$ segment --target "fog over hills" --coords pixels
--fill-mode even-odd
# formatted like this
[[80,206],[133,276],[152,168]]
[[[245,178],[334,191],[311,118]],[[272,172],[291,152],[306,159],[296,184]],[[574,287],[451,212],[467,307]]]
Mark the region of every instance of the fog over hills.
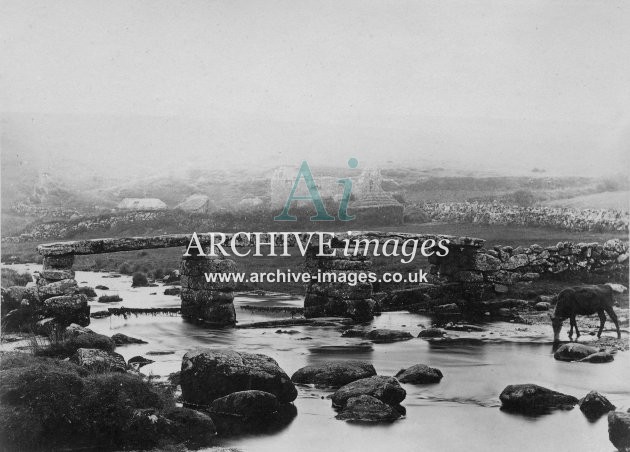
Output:
[[349,157],[358,157],[361,167],[444,169],[460,175],[530,175],[533,168],[545,169],[545,175],[602,176],[628,169],[630,159],[630,32],[628,7],[621,1],[597,2],[579,0],[568,10],[563,2],[392,2],[364,0],[300,2],[282,0],[271,2],[139,1],[136,8],[121,0],[84,4],[68,1],[27,0],[0,7],[0,29],[3,33],[1,87],[2,200],[6,202],[29,194],[43,173],[81,197],[98,201],[101,192],[135,184],[177,180],[183,184],[198,172],[220,181],[264,178],[276,165],[298,166],[303,159],[314,165],[344,168]]

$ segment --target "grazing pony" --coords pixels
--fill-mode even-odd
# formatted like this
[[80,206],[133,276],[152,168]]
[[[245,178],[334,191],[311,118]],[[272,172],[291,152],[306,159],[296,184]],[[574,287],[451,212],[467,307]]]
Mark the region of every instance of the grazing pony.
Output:
[[569,318],[571,327],[569,333],[569,339],[572,340],[574,326],[576,333],[576,341],[580,335],[576,321],[576,315],[591,315],[597,313],[600,319],[600,325],[597,337],[600,337],[604,327],[607,313],[616,326],[618,338],[621,338],[619,325],[617,317],[613,309],[614,301],[612,295],[613,291],[611,287],[607,285],[585,285],[565,289],[560,292],[557,298],[557,302],[554,313],[551,317],[554,334],[554,342],[558,342],[561,328],[564,320]]

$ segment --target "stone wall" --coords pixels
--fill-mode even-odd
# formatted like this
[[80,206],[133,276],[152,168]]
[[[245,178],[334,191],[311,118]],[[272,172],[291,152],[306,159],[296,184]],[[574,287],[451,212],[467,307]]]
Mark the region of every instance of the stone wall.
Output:
[[235,285],[234,281],[226,282],[207,282],[204,273],[236,273],[237,267],[233,260],[197,256],[183,257],[180,268],[181,282],[181,304],[182,316],[189,319],[201,321],[207,324],[220,325],[234,325],[236,321],[236,315],[233,302]]
[[510,285],[523,282],[529,282],[542,278],[561,278],[568,275],[579,276],[586,281],[597,275],[605,279],[617,279],[626,282],[628,278],[628,244],[616,238],[603,243],[586,243],[560,242],[553,246],[543,247],[535,244],[527,247],[496,246],[490,250],[459,247],[452,247],[448,255],[444,257],[433,256],[429,258],[430,273],[445,278],[449,281],[462,283],[464,298],[477,299],[489,297],[497,293],[506,293]]
[[467,203],[427,203],[415,206],[409,206],[408,210],[420,209],[433,221],[452,223],[492,224],[532,227],[543,227],[576,231],[619,232],[628,232],[630,216],[628,211],[622,211],[611,209],[604,210],[544,207],[522,207],[499,204],[473,202]]

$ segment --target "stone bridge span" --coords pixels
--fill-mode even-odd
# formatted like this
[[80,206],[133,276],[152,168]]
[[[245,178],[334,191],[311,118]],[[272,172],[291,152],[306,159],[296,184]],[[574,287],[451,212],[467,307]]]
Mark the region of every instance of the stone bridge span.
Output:
[[[601,243],[560,242],[551,246],[495,246],[491,249],[484,249],[484,239],[429,234],[370,231],[335,233],[330,242],[332,248],[343,248],[346,239],[375,241],[382,246],[390,240],[417,240],[418,242],[448,240],[448,255],[440,257],[435,254],[428,259],[433,284],[420,285],[407,295],[420,303],[426,302],[457,311],[472,309],[487,311],[489,304],[485,301],[498,296],[508,296],[513,287],[529,284],[540,277],[563,277],[568,273],[575,273],[585,282],[600,282],[613,281],[628,284],[628,242],[614,239]],[[231,273],[237,271],[236,263],[232,259],[201,256],[183,257],[184,251],[191,243],[192,233],[146,237],[111,238],[63,242],[40,245],[37,250],[43,257],[43,270],[38,281],[38,291],[46,296],[69,293],[63,287],[76,287],[73,268],[74,256],[140,250],[176,247],[182,248],[181,277],[181,307],[183,317],[201,320],[209,324],[226,325],[235,324],[236,318],[233,302],[236,284],[232,282],[207,282],[204,273]],[[304,306],[305,317],[343,316],[361,320],[371,319],[377,305],[373,297],[373,286],[369,282],[352,285],[345,282],[319,282],[312,280],[307,284]],[[323,257],[317,254],[317,236],[305,253],[305,269],[312,274],[321,272],[345,273],[371,271],[370,255]],[[234,238],[237,247],[255,247],[255,239],[241,234],[225,234],[227,240]],[[310,233],[298,233],[288,236],[287,247],[295,247],[306,242]],[[212,244],[212,233],[197,234],[202,247]],[[279,246],[285,242],[283,236],[277,236],[274,242]],[[264,243],[269,242],[270,235],[266,233],[259,238]]]
[[[233,301],[236,282],[209,282],[205,280],[204,273],[232,273],[238,271],[234,261],[226,258],[214,258],[193,255],[184,258],[182,250],[181,275],[181,303],[183,316],[202,320],[206,323],[222,325],[234,324],[236,319]],[[192,234],[172,234],[148,237],[108,238],[51,243],[38,246],[38,251],[43,257],[43,267],[38,284],[44,290],[47,285],[58,285],[63,281],[74,279],[73,265],[75,256],[152,249],[179,247],[184,250],[191,244]],[[305,302],[305,315],[309,317],[328,316],[347,316],[363,320],[372,318],[376,303],[372,298],[372,284],[368,282],[353,285],[343,282],[313,282],[307,284]],[[350,232],[327,233],[326,244],[333,248],[344,248],[347,239],[353,241],[369,241],[372,247],[376,242],[382,246],[395,240],[401,243],[410,240],[418,241],[419,246],[430,239],[436,243],[447,239],[451,260],[468,260],[482,249],[484,240],[474,238],[432,234],[367,231]],[[340,273],[367,271],[371,269],[370,256],[318,256],[319,237],[315,235],[309,238],[310,233],[290,233],[286,237],[274,232],[277,254],[281,254],[282,246],[294,247],[308,243],[305,255],[305,268],[312,273],[320,271]],[[224,234],[226,243],[234,239],[236,248],[255,247],[258,240],[268,247],[271,235],[263,232],[258,238],[241,234]],[[197,237],[204,248],[213,244],[213,233],[198,233]]]

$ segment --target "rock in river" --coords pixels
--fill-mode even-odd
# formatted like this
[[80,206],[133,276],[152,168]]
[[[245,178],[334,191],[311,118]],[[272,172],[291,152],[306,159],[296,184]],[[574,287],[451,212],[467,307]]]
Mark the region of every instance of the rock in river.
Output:
[[71,361],[81,366],[91,370],[102,372],[108,371],[121,372],[125,372],[127,367],[124,358],[118,353],[97,349],[93,349],[79,348],[71,358]]
[[279,366],[275,360],[265,355],[226,350],[200,349],[185,354],[182,361],[181,378],[182,397],[184,401],[195,404],[210,405],[214,400],[235,392],[249,390],[258,390],[270,393],[277,397],[279,403],[287,403],[293,401],[297,396],[297,391],[293,383],[285,372]]
[[51,297],[44,301],[42,312],[44,317],[53,317],[57,323],[65,327],[73,323],[77,324],[81,326],[86,326],[90,324],[90,309],[86,296],[82,294],[76,295],[68,295]]
[[500,395],[502,406],[506,410],[525,413],[543,413],[557,408],[564,409],[572,409],[578,402],[578,398],[558,392],[533,384],[518,384],[516,385],[509,385],[504,389]]
[[376,342],[388,342],[401,341],[406,340],[414,338],[409,332],[405,331],[386,329],[375,329],[368,332],[365,337]]
[[406,396],[406,392],[400,385],[396,378],[384,376],[375,376],[357,380],[342,387],[335,392],[332,396],[333,405],[339,407],[344,407],[350,398],[364,395],[368,395],[376,398],[389,405],[397,405],[404,400]]
[[554,354],[554,358],[557,360],[566,361],[574,361],[582,359],[600,351],[596,348],[578,343],[567,343],[559,347]]
[[609,439],[616,448],[620,451],[630,451],[630,413],[629,413],[615,411],[608,414],[608,425]]
[[609,352],[604,351],[602,352],[593,353],[585,358],[579,360],[579,362],[600,363],[605,363],[610,362],[614,360],[614,355]]
[[132,366],[132,365],[137,367],[138,369],[146,365],[153,363],[154,361],[150,359],[146,358],[142,356],[134,356],[128,360],[128,365]]
[[607,398],[596,391],[590,391],[584,398],[579,401],[580,410],[590,419],[595,419],[610,411],[612,411],[616,408]]
[[132,337],[119,333],[115,334],[111,337],[111,338],[117,346],[131,344],[147,344],[147,342],[143,340]]
[[399,381],[403,383],[412,383],[419,384],[438,383],[443,378],[443,374],[439,369],[430,367],[423,364],[417,364],[405,369],[400,370],[396,375]]
[[223,397],[217,399],[213,401],[210,407],[210,412],[220,414],[243,417],[244,418],[257,418],[270,415],[276,413],[279,409],[279,403],[276,397],[272,394],[263,391],[253,390],[235,392]]
[[440,328],[428,328],[428,329],[421,331],[418,335],[419,338],[428,338],[441,337],[445,335],[446,331]]
[[390,406],[378,399],[369,395],[361,395],[359,396],[350,398],[341,412],[335,417],[341,420],[375,422],[389,422],[394,421],[401,417],[400,413]]
[[360,379],[371,377],[376,375],[375,368],[369,362],[363,361],[326,361],[318,364],[306,366],[300,369],[293,374],[291,378],[294,383],[313,384],[320,386],[339,387]]

